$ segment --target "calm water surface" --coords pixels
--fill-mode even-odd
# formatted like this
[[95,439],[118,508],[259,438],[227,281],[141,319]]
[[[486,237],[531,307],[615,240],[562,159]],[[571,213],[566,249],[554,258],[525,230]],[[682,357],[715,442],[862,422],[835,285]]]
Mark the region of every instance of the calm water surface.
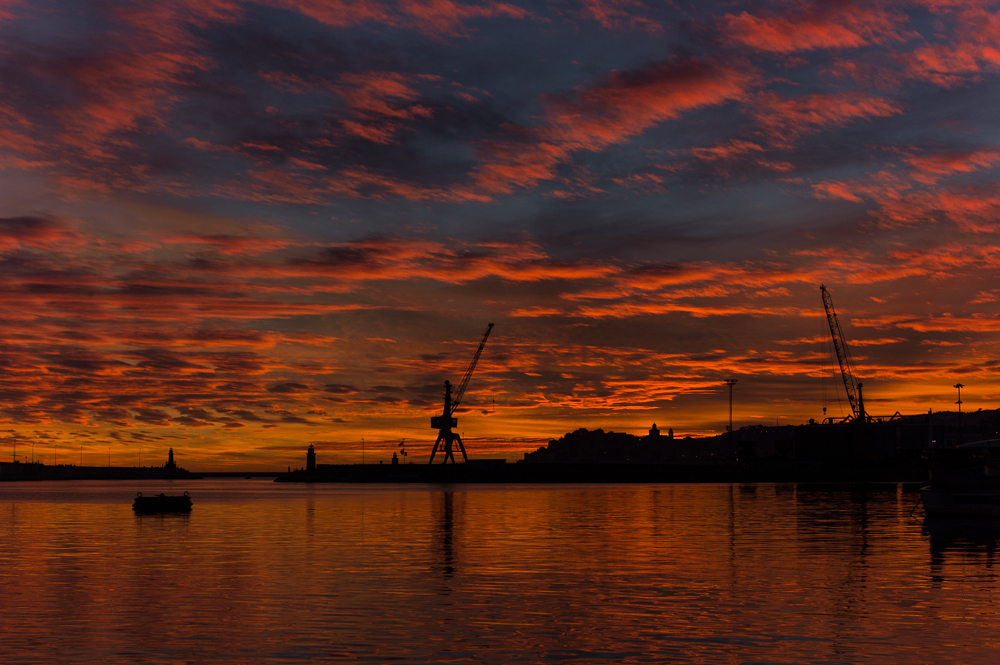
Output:
[[[996,546],[1000,533],[988,524],[925,524],[916,493],[894,485],[808,487],[791,485],[439,486],[281,485],[258,479],[158,483],[4,483],[0,494],[0,663],[277,663],[311,661],[537,663],[541,662],[870,663],[1000,663]],[[134,491],[191,493],[195,508],[189,516],[135,516],[130,509]]]

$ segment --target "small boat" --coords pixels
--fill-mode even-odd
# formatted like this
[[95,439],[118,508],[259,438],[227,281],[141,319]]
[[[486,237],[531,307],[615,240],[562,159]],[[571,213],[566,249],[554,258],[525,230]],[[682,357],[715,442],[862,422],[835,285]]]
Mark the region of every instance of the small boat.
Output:
[[189,512],[192,510],[192,503],[187,491],[178,497],[177,495],[169,496],[162,493],[151,496],[143,496],[141,492],[138,492],[133,504],[133,510],[137,513],[144,513]]
[[940,489],[933,486],[926,486],[921,488],[920,492],[926,515],[930,517],[955,516],[984,517],[991,517],[1000,518],[1000,489],[978,488],[961,489],[949,488]]
[[930,484],[920,489],[921,498],[927,517],[932,518],[946,517],[951,518],[1000,518],[1000,456],[996,455],[1000,447],[1000,438],[960,444],[954,448],[931,451]]

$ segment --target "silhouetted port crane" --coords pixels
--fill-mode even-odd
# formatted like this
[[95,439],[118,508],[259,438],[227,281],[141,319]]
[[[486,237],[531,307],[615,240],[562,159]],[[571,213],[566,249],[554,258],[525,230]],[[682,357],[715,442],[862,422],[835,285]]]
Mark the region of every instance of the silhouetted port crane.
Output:
[[829,293],[824,285],[820,285],[824,305],[835,349],[838,359],[848,399],[852,412],[852,418],[863,423],[867,420],[867,415],[864,405],[862,389],[862,383],[858,380],[856,370],[848,349]]
[[431,417],[431,428],[440,430],[431,453],[429,463],[432,464],[438,451],[442,450],[444,454],[443,463],[450,461],[454,464],[453,443],[457,442],[463,456],[464,461],[468,462],[466,451],[459,435],[452,432],[452,428],[457,426],[457,418],[453,417],[461,401],[487,341],[494,324],[489,323],[476,352],[453,398],[452,386],[448,380],[444,381],[444,402],[443,415]]

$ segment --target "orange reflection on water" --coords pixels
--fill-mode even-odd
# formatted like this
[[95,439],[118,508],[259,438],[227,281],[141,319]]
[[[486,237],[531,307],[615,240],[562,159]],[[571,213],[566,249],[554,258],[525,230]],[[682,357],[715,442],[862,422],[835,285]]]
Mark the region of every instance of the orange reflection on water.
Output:
[[174,482],[169,492],[190,490],[196,505],[190,516],[134,516],[129,508],[133,488],[106,483],[0,485],[0,556],[7,662],[284,662],[297,659],[426,662],[546,662],[553,659],[628,662],[992,662],[1000,629],[994,613],[997,582],[993,560],[998,535],[979,525],[942,534],[909,513],[918,497],[896,485],[812,488],[792,485],[491,486],[285,486],[259,481]]

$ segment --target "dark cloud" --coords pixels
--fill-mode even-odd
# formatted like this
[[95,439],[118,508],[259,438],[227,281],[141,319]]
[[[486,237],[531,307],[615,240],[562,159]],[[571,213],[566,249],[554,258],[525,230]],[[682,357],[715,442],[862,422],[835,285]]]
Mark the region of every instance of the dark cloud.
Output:
[[345,384],[327,384],[323,387],[325,392],[348,395],[349,394],[354,394],[358,392],[357,388],[351,385]]

